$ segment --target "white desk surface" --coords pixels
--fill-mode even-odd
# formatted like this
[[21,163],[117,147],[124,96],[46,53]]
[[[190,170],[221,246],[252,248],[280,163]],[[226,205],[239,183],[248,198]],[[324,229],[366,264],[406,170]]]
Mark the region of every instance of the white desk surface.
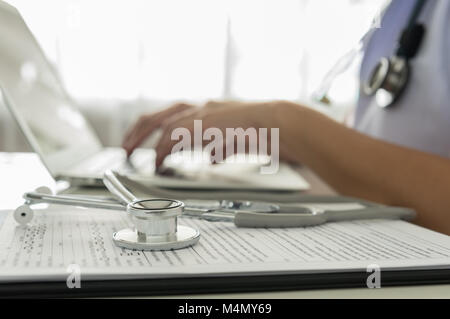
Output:
[[[429,286],[393,287],[389,287],[378,289],[366,289],[362,288],[354,289],[305,290],[300,291],[278,292],[248,293],[220,294],[169,296],[168,298],[250,298],[258,299],[271,298],[351,298],[443,298],[450,299],[450,285],[431,285]],[[40,186],[44,186],[54,187],[55,183],[35,154],[27,153],[0,153],[0,210],[11,209],[23,204],[22,195],[24,192],[31,191]],[[318,194],[329,194],[334,192],[325,185],[309,170],[303,168],[299,170],[312,186],[311,193]]]

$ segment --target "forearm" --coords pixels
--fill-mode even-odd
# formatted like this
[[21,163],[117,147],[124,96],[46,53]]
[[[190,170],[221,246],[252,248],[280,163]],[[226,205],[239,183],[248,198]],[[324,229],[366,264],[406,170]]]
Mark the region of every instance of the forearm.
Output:
[[426,227],[450,234],[450,160],[383,142],[361,134],[334,121],[321,114],[293,104],[284,104],[277,113],[277,120],[280,124],[280,131],[281,147],[287,148],[298,161],[308,166],[339,192],[346,195],[355,196],[386,204],[411,207],[417,210],[418,214],[416,222]]

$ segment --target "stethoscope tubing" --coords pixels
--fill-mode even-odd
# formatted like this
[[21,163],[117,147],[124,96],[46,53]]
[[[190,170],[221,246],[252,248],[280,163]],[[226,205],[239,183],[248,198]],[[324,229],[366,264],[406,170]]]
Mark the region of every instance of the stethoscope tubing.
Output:
[[[110,200],[106,199],[98,199],[86,197],[81,198],[77,196],[55,195],[44,194],[35,192],[28,192],[23,195],[27,206],[29,206],[43,203],[50,204],[78,207],[100,209],[119,211],[126,211],[126,205],[120,203],[113,199]],[[183,215],[192,218],[210,221],[233,222],[234,220],[234,214],[230,212],[219,212],[208,209],[204,209],[186,206],[185,205],[185,210]]]

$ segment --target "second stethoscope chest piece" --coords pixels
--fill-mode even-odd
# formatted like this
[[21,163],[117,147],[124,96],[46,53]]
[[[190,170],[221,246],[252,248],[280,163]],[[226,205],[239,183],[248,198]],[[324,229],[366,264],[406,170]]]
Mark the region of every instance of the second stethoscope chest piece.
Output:
[[410,60],[415,57],[419,50],[425,34],[425,27],[417,22],[418,18],[426,3],[426,0],[417,0],[407,26],[403,31],[398,42],[399,46],[395,55],[389,58],[383,57],[371,73],[368,82],[363,85],[364,93],[369,96],[374,96],[377,105],[382,108],[386,108],[392,106],[400,99],[408,84],[411,73]]
[[408,60],[400,57],[395,56],[389,59],[383,57],[374,70],[370,78],[369,82],[365,88],[365,92],[368,96],[373,95],[378,105],[382,108],[386,108],[394,104],[402,94],[405,89],[409,79],[410,73],[410,69]]

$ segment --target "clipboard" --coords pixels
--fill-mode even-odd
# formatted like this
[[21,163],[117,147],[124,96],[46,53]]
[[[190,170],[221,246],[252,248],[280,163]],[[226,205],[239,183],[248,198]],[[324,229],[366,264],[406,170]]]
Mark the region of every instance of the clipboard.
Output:
[[[98,278],[83,278],[80,289],[69,289],[65,280],[59,279],[49,279],[35,271],[36,275],[32,278],[23,277],[33,269],[14,267],[12,275],[8,277],[0,266],[0,297],[82,297],[113,296],[152,296],[188,294],[242,292],[279,291],[314,289],[347,288],[366,287],[369,274],[362,266],[358,268],[333,267],[327,268],[329,263],[323,263],[324,269],[314,268],[305,272],[297,271],[291,267],[286,271],[276,269],[281,265],[269,267],[274,271],[259,272],[257,267],[244,273],[238,273],[226,270],[234,264],[225,264],[225,271],[203,275],[199,270],[191,272],[188,277],[183,275],[185,268],[181,267],[175,277],[162,273],[158,276],[148,277],[144,275],[138,278],[130,275],[138,272],[138,268],[131,267],[128,271],[129,277],[113,276]],[[354,233],[354,239],[358,238],[358,233],[376,233],[381,231],[380,239],[391,237],[401,241],[407,241],[411,238],[411,244],[420,246],[423,241],[424,252],[429,247],[442,248],[441,253],[448,256],[436,263],[431,260],[422,264],[413,262],[409,263],[408,267],[396,266],[389,267],[382,265],[381,282],[382,287],[404,285],[426,285],[450,283],[450,238],[402,221],[375,220],[337,223],[331,223],[311,229],[267,230],[239,229],[232,225],[207,223],[199,225],[206,233],[214,231],[218,226],[222,234],[232,234],[237,231],[236,236],[272,236],[269,240],[274,240],[285,231],[294,232],[294,236],[316,236],[315,233],[325,231],[324,236],[328,236],[327,231],[344,232],[346,237]],[[113,218],[110,211],[92,213],[84,209],[84,214],[67,211],[63,218],[60,214],[47,209],[35,215],[49,225],[59,225],[56,230],[61,231],[73,224],[77,225],[87,223],[96,229],[97,235],[103,231],[99,225],[106,223],[104,229],[113,231],[108,223]],[[16,244],[20,242],[21,230],[3,226],[11,222],[11,215],[0,228],[0,265],[2,261],[1,252],[6,250],[4,245],[10,245],[14,233]],[[345,248],[345,242],[344,238],[329,238],[330,242],[344,240],[341,248]],[[276,247],[263,252],[267,254],[276,254]],[[224,240],[219,237],[214,245],[220,245]],[[212,239],[205,234],[204,242]],[[263,262],[259,264],[259,270],[266,264]],[[246,254],[245,246],[242,250],[242,256]],[[231,244],[230,249],[240,249]],[[255,237],[254,243],[262,240]],[[152,267],[145,269],[153,273]],[[59,254],[55,253],[52,257],[57,258]],[[57,240],[54,244],[57,248],[59,244]],[[212,264],[210,269],[218,268]],[[54,206],[53,210],[62,209]],[[60,224],[63,219],[67,223]],[[266,249],[264,245],[258,249]],[[317,201],[316,196],[311,201]]]
[[[193,294],[233,293],[252,292],[266,292],[323,289],[354,288],[367,288],[368,272],[345,272],[343,273],[322,273],[303,275],[284,275],[233,277],[185,278],[135,280],[124,280],[90,281],[83,282],[81,288],[68,289],[65,282],[33,282],[0,284],[0,298],[40,298],[95,297],[162,296]],[[382,287],[450,284],[450,269],[435,269],[433,270],[398,271],[389,271],[383,272]]]

